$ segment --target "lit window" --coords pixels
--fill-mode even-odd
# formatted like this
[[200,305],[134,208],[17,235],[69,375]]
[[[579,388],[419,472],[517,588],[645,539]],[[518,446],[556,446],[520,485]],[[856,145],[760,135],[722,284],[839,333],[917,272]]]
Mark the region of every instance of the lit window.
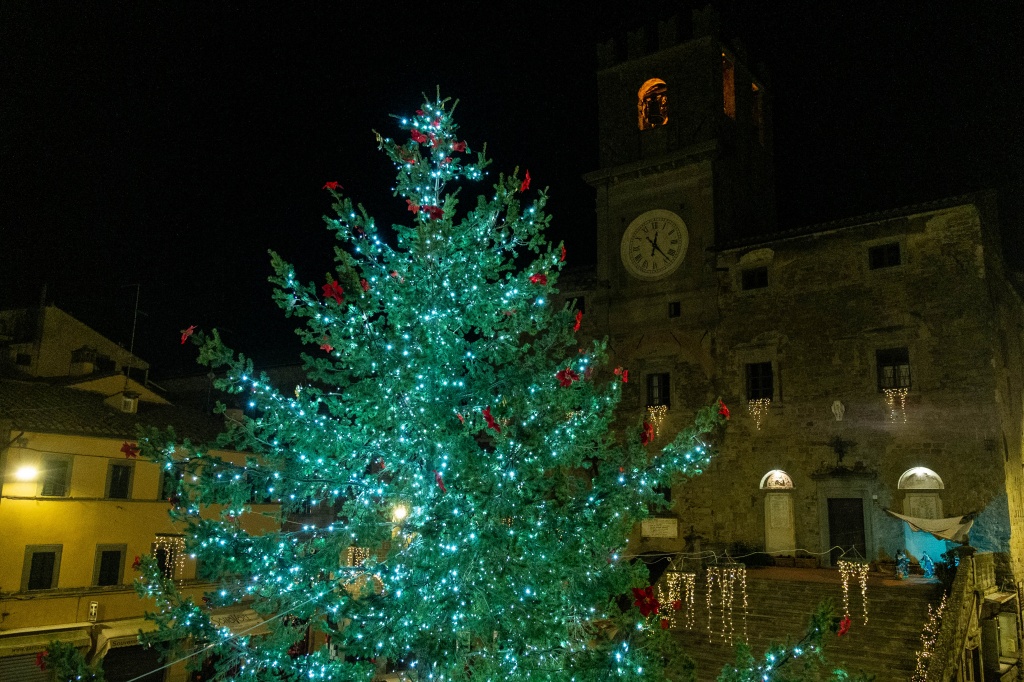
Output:
[[909,363],[909,353],[907,347],[876,350],[876,359],[879,390],[902,388],[909,388],[911,384],[911,379]]
[[723,105],[724,113],[732,119],[736,119],[735,78],[735,67],[733,62],[723,51],[722,56]]
[[667,124],[668,119],[667,86],[664,81],[656,78],[647,80],[638,91],[638,125],[640,130],[646,130]]
[[746,376],[747,400],[773,399],[774,393],[772,362],[752,363],[746,364]]

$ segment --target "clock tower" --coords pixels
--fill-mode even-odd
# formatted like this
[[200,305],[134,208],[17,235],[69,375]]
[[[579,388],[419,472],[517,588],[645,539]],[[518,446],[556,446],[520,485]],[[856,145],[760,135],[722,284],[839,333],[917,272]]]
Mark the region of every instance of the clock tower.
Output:
[[677,18],[629,33],[624,44],[613,40],[598,47],[598,73],[600,168],[585,178],[597,191],[597,279],[621,295],[647,297],[652,295],[683,296],[715,285],[712,249],[732,239],[766,233],[774,226],[770,110],[766,86],[746,68],[741,51],[723,45],[717,36],[717,14],[711,8],[695,12],[689,25]]
[[599,169],[585,176],[596,191],[597,267],[586,279],[563,288],[563,293],[582,301],[586,309],[585,323],[596,336],[607,336],[614,363],[631,368],[636,379],[624,392],[625,409],[653,410],[671,423],[680,412],[673,407],[696,407],[717,394],[719,369],[715,346],[719,317],[718,296],[725,274],[716,269],[715,251],[729,241],[769,233],[774,226],[770,108],[766,84],[745,67],[743,51],[726,45],[718,38],[717,16],[711,8],[694,12],[688,23],[678,17],[628,34],[625,42],[613,41],[598,46]]

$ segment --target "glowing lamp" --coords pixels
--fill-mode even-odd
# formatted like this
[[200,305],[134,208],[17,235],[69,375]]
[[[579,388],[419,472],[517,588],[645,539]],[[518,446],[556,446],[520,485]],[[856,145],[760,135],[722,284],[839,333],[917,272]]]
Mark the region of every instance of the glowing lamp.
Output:
[[407,517],[408,513],[408,509],[403,505],[397,505],[393,510],[393,520],[396,522],[401,522]]
[[39,470],[35,466],[27,465],[23,465],[16,470],[15,474],[15,478],[20,481],[31,481],[36,480],[39,474]]

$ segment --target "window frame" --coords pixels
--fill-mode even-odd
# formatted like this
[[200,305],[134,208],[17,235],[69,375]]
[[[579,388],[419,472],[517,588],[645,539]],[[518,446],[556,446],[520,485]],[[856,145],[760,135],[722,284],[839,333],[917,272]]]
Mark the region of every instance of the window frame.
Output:
[[[68,498],[71,494],[71,488],[73,465],[73,458],[67,455],[45,454],[40,458],[41,472],[38,488],[38,497],[57,498]],[[63,491],[59,494],[46,493],[47,487],[51,482],[48,475],[50,471],[50,465],[54,462],[60,462],[64,467]]]
[[[872,271],[885,270],[889,270],[903,266],[905,262],[903,255],[903,248],[899,239],[881,242],[867,246],[868,269]],[[895,250],[896,262],[890,262],[893,250]],[[881,256],[877,260],[876,256]]]
[[[91,585],[98,587],[119,586],[123,584],[124,576],[124,570],[127,553],[127,544],[97,544],[95,553],[93,573]],[[112,583],[102,584],[100,582],[102,562],[102,557],[105,552],[114,552],[118,552],[120,556],[118,567],[116,582]]]
[[[26,545],[25,550],[21,583],[21,592],[53,590],[58,588],[63,544],[47,544],[45,545]],[[30,588],[31,578],[31,570],[33,559],[36,554],[47,554],[52,552],[54,556],[50,585],[51,586]]]
[[[768,268],[766,265],[761,265],[743,268],[740,272],[740,287],[742,291],[754,291],[768,288],[770,283]],[[755,279],[754,274],[760,275]]]
[[[878,392],[882,392],[888,389],[902,389],[911,390],[913,386],[913,376],[910,359],[910,350],[908,346],[896,346],[884,348],[875,348],[876,383]],[[883,373],[885,368],[894,368],[892,385],[883,385]],[[898,370],[901,366],[906,368],[906,381],[905,385],[901,383]],[[899,358],[905,358],[905,362],[899,362]],[[882,355],[889,353],[890,357],[886,358]]]
[[[744,368],[745,396],[747,401],[763,399],[765,398],[774,401],[775,397],[775,380],[774,376],[775,372],[774,362],[770,360],[756,362],[746,362]],[[767,377],[769,381],[767,392],[763,386],[764,374],[759,370],[757,377],[752,374],[752,368],[759,367],[763,369],[766,364],[768,369]],[[755,380],[759,383],[756,396],[753,391]]]
[[[133,463],[126,461],[110,461],[108,464],[105,488],[105,499],[132,500],[132,491],[134,480],[134,467]],[[128,478],[124,497],[113,495],[112,487],[114,480],[114,471],[119,468],[128,469]]]
[[671,376],[669,372],[652,372],[647,374],[645,380],[647,407],[663,405],[667,408],[671,408]]

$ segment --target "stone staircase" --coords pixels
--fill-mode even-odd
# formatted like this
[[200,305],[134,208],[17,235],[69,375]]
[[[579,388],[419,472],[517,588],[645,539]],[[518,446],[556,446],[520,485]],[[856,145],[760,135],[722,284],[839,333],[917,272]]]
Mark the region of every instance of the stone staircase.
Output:
[[[826,635],[826,652],[829,662],[852,673],[863,672],[874,675],[876,682],[903,682],[910,679],[916,664],[915,651],[920,648],[920,636],[929,604],[938,605],[942,592],[938,583],[913,577],[906,581],[894,581],[873,573],[868,578],[868,625],[863,624],[860,587],[855,578],[850,585],[850,611],[852,626],[843,638]],[[758,660],[770,644],[785,641],[796,643],[804,634],[809,618],[821,600],[832,597],[838,609],[842,610],[842,588],[838,571],[833,569],[750,568],[747,572],[747,612],[745,625],[750,647]],[[722,620],[718,604],[719,594],[716,590],[712,607],[712,633],[708,631],[707,589],[704,575],[698,573],[694,605],[694,626],[692,630],[685,629],[685,611],[679,611],[679,627],[672,628],[681,648],[698,663],[698,682],[714,681],[722,667],[734,661],[734,647],[721,638]],[[742,638],[744,630],[742,595],[737,591],[732,612],[734,639]]]

